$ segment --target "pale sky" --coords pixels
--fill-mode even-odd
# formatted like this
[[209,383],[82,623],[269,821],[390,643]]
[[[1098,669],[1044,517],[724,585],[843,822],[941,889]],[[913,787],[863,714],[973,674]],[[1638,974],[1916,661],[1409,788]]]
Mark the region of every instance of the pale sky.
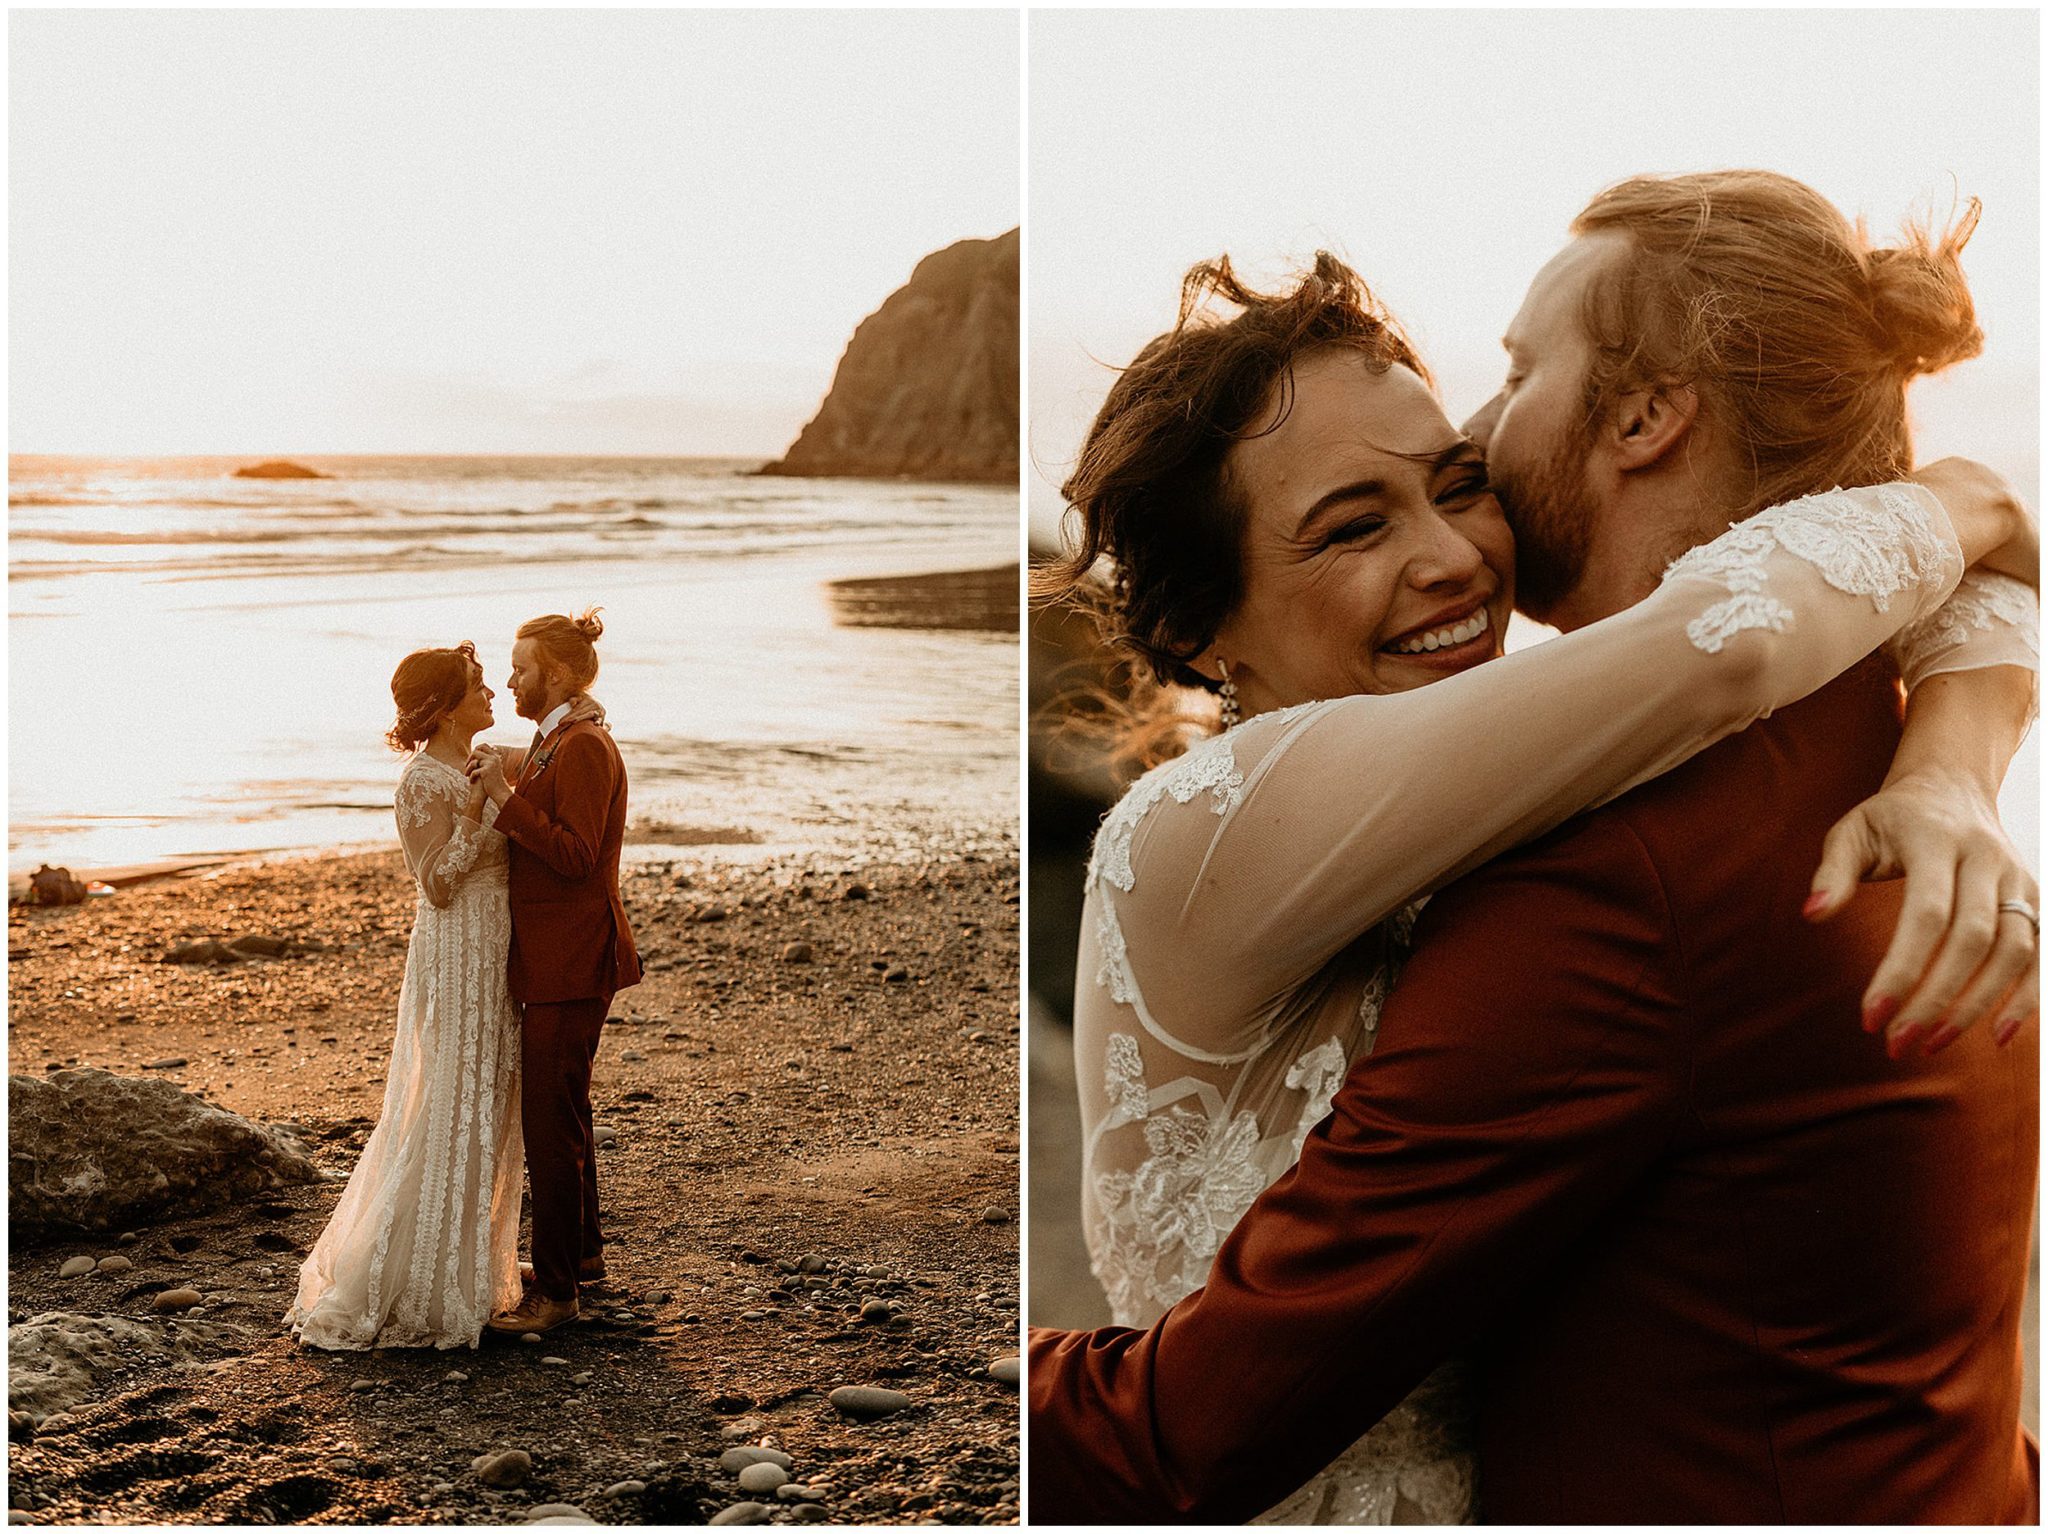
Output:
[[766,455],[781,451],[816,407],[855,325],[907,280],[918,258],[959,238],[996,236],[1019,222],[1019,22],[1015,11],[46,11],[10,15],[10,450],[77,453],[582,452]]
[[1180,276],[1193,262],[1226,251],[1252,271],[1275,276],[1326,247],[1350,259],[1414,335],[1456,421],[1486,401],[1504,373],[1498,341],[1532,276],[1564,240],[1569,219],[1602,187],[1632,174],[1760,165],[1804,179],[1886,237],[1915,204],[1945,213],[1957,192],[1984,198],[1984,219],[1964,258],[1988,341],[1983,358],[1913,389],[1925,452],[1967,451],[2038,489],[2039,209],[2038,17],[2031,11],[1831,11],[1606,11],[1034,12],[1030,26],[1029,320],[1033,523],[1042,534],[1059,512],[1056,489],[1117,364],[1173,321]]

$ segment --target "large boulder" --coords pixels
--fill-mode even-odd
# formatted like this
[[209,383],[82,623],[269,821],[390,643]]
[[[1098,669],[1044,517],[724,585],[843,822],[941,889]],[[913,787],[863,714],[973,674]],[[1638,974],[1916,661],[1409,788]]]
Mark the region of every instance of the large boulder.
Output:
[[46,1077],[9,1076],[9,1225],[16,1240],[61,1232],[120,1230],[172,1215],[206,1211],[285,1185],[317,1181],[319,1172],[292,1138],[192,1096],[163,1080],[124,1077],[91,1068],[56,1072]]
[[11,1412],[24,1412],[38,1425],[56,1413],[68,1411],[94,1398],[110,1375],[141,1364],[200,1363],[246,1348],[250,1334],[243,1328],[221,1321],[73,1314],[53,1311],[8,1328],[8,1403]]
[[858,326],[837,369],[829,395],[783,459],[761,471],[768,474],[1015,483],[1019,466],[1019,233],[1013,230],[994,240],[962,240],[921,260],[907,283]]

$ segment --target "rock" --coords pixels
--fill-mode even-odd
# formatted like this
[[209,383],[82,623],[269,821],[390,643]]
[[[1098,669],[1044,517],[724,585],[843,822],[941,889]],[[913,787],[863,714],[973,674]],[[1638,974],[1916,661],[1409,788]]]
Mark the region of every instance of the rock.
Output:
[[60,1267],[58,1277],[66,1279],[84,1275],[93,1271],[97,1265],[93,1258],[85,1256],[75,1256],[66,1260]]
[[600,1147],[612,1146],[617,1143],[618,1133],[616,1126],[608,1124],[597,1124],[592,1127],[596,1145]]
[[741,1490],[758,1495],[772,1492],[792,1479],[788,1470],[771,1462],[758,1462],[742,1468],[737,1477]]
[[792,1510],[792,1515],[797,1522],[824,1522],[831,1516],[829,1510],[815,1502],[804,1502],[796,1505]]
[[140,1364],[199,1363],[223,1351],[237,1351],[248,1344],[245,1329],[220,1321],[52,1312],[9,1327],[7,1384],[9,1407],[40,1427],[52,1417],[91,1400],[102,1378]]
[[602,1498],[608,1500],[637,1495],[645,1492],[646,1484],[643,1480],[628,1479],[617,1482],[606,1488],[601,1494]]
[[909,1408],[913,1403],[908,1396],[893,1390],[877,1387],[845,1386],[832,1391],[828,1398],[830,1404],[845,1415],[861,1420],[873,1420],[889,1416]]
[[767,1522],[772,1512],[768,1506],[757,1501],[745,1501],[727,1506],[708,1520],[710,1526],[750,1525]]
[[256,464],[240,467],[232,472],[232,477],[257,479],[321,480],[334,477],[300,464],[286,460],[267,460]]
[[786,944],[781,955],[783,962],[791,964],[809,964],[813,962],[813,951],[810,943],[797,941]]
[[806,1275],[818,1274],[825,1270],[826,1260],[823,1256],[815,1253],[806,1253],[798,1259],[797,1271]]
[[591,1371],[582,1371],[572,1377],[572,1384],[582,1388],[594,1382],[595,1374]]
[[817,1501],[824,1495],[806,1484],[788,1482],[778,1487],[776,1493],[778,1500],[788,1503]]
[[1011,1217],[1007,1209],[1000,1206],[990,1206],[984,1209],[981,1217],[984,1223],[993,1224],[1006,1224],[1010,1222]]
[[1008,1355],[993,1360],[988,1366],[988,1372],[991,1378],[1002,1384],[1014,1387],[1019,1385],[1021,1377],[1021,1361],[1017,1355]]
[[927,480],[1015,482],[1018,466],[1020,232],[1013,230],[994,240],[962,240],[921,260],[907,283],[858,326],[836,371],[829,395],[783,459],[761,472],[797,476],[908,477]]
[[176,965],[197,964],[223,964],[235,962],[238,956],[219,941],[209,938],[175,946],[166,953],[159,962]]
[[133,1270],[133,1261],[124,1255],[114,1254],[100,1259],[96,1266],[98,1272],[110,1274],[124,1273]]
[[546,1366],[559,1366],[566,1367],[570,1361],[562,1356],[549,1355],[544,1357],[539,1361]]
[[163,1059],[144,1063],[142,1068],[146,1070],[173,1070],[185,1067],[188,1063],[187,1057],[168,1057]]
[[189,1310],[203,1303],[203,1296],[199,1291],[189,1288],[175,1288],[160,1292],[153,1298],[152,1307],[158,1314],[174,1314]]
[[[748,1416],[724,1425],[720,1428],[721,1437],[729,1442],[752,1438],[766,1431],[767,1423],[763,1418]],[[714,1402],[713,1409],[718,1410],[719,1406]]]
[[892,1308],[889,1301],[882,1299],[871,1299],[862,1304],[859,1314],[859,1323],[872,1325],[887,1323],[892,1313]]
[[786,1472],[792,1470],[793,1462],[789,1455],[779,1450],[762,1446],[742,1445],[725,1450],[720,1456],[719,1465],[725,1472],[736,1475],[750,1467],[759,1464],[770,1464]]
[[525,1450],[512,1449],[493,1454],[480,1455],[472,1461],[472,1469],[481,1481],[488,1486],[503,1489],[515,1488],[524,1484],[532,1472],[532,1458]]
[[527,1517],[527,1522],[537,1524],[590,1524],[594,1522],[582,1508],[572,1504],[560,1503],[546,1503],[532,1508]]
[[459,1370],[451,1370],[443,1376],[444,1382],[456,1384],[468,1383],[470,1376]]
[[845,901],[865,901],[871,899],[871,891],[863,884],[856,882],[847,885],[840,898]]
[[16,1240],[67,1230],[119,1231],[169,1215],[209,1211],[287,1186],[319,1181],[319,1171],[291,1139],[163,1082],[88,1068],[58,1072],[45,1078],[9,1077],[9,1223]]
[[644,1052],[636,1049],[627,1049],[621,1052],[620,1058],[622,1062],[634,1063],[643,1062],[648,1058]]
[[378,1389],[381,1382],[373,1379],[359,1379],[351,1382],[349,1389],[353,1393],[368,1393]]
[[885,982],[894,983],[906,983],[910,978],[910,971],[902,965],[891,965],[884,971],[883,978]]

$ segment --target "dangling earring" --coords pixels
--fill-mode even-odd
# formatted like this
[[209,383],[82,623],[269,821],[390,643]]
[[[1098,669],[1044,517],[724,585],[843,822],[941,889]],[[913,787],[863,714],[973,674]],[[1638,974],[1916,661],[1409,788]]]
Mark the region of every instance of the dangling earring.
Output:
[[1219,691],[1221,702],[1221,725],[1226,732],[1242,722],[1236,684],[1230,675],[1227,663],[1218,659],[1223,678]]

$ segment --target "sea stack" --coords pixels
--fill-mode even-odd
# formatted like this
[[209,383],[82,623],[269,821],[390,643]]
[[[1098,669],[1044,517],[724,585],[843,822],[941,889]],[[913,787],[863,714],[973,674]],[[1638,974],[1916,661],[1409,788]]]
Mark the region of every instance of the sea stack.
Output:
[[783,458],[761,470],[767,474],[826,477],[905,478],[930,481],[1014,482],[1018,473],[1020,238],[1015,229],[993,240],[962,240],[920,260],[909,281],[860,324],[843,355],[824,403]]
[[294,479],[317,480],[333,477],[306,466],[285,460],[272,460],[241,467],[232,471],[232,477],[259,479]]

